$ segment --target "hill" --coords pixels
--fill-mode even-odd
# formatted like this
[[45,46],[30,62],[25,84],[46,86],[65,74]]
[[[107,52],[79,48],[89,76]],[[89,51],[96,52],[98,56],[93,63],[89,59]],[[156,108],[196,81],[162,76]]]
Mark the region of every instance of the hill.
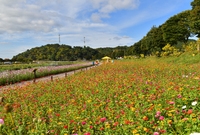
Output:
[[82,47],[80,46],[75,46],[73,47],[69,45],[67,45],[61,44],[63,45],[55,44],[48,44],[40,47],[36,47],[26,51],[17,55],[12,58],[12,61],[18,61],[27,62],[37,60],[59,61],[67,61],[86,60],[90,60],[101,59],[102,57],[107,55],[114,58],[124,56],[125,49],[128,47],[124,46],[120,46],[113,48],[100,48],[94,49],[87,46]]

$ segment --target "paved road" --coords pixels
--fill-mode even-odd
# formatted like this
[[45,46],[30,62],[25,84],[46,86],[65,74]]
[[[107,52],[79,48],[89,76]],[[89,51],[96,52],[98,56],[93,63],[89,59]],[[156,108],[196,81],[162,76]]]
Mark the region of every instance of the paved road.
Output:
[[44,77],[38,78],[35,80],[33,80],[25,81],[13,84],[4,86],[0,86],[0,91],[12,88],[19,87],[19,86],[22,87],[26,86],[32,83],[40,81],[51,81],[55,79],[62,78],[72,75],[75,73],[88,70],[89,69],[94,67],[96,66],[92,66],[90,67],[84,68],[77,70],[68,72],[55,75],[52,75]]

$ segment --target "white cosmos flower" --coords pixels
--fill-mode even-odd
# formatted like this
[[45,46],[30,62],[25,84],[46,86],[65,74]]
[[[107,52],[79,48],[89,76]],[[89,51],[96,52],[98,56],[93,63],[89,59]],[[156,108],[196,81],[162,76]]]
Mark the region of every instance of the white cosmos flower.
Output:
[[185,104],[182,108],[182,109],[186,109],[186,105]]
[[197,101],[193,101],[195,102],[192,102],[192,106],[195,106],[197,103]]
[[194,133],[196,132],[189,134],[191,135],[200,135],[200,133]]

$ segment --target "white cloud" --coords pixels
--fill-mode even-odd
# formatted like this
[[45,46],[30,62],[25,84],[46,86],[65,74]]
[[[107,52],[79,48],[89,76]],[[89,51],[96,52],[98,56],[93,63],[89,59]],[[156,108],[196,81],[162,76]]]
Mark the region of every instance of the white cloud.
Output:
[[89,0],[91,3],[93,8],[99,12],[96,12],[91,15],[91,19],[95,22],[101,22],[101,18],[109,18],[109,14],[118,10],[123,10],[123,9],[127,10],[131,10],[137,8],[139,5],[139,0]]
[[0,15],[0,23],[1,33],[6,32],[13,33],[17,32],[36,31],[41,31],[46,32],[51,31],[53,27],[57,24],[57,21],[52,18],[55,16],[55,13],[47,12],[43,11],[39,6],[35,5],[27,5],[23,7],[17,5],[13,7],[11,7],[8,5],[0,5],[1,10]]
[[111,17],[107,14],[101,13],[93,13],[91,16],[91,20],[94,22],[100,23],[103,21],[100,19],[105,18],[109,18]]
[[136,8],[139,4],[139,0],[89,0],[92,4],[93,8],[99,10],[99,12],[108,13],[110,13],[117,10],[126,9],[132,9]]

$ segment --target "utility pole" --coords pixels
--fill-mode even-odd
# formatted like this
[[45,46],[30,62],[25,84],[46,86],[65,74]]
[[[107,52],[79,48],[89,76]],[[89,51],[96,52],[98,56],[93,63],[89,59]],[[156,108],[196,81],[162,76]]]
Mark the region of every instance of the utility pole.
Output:
[[84,38],[84,47],[85,45],[85,36]]
[[60,43],[60,33],[59,35],[59,45]]

